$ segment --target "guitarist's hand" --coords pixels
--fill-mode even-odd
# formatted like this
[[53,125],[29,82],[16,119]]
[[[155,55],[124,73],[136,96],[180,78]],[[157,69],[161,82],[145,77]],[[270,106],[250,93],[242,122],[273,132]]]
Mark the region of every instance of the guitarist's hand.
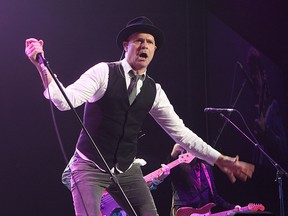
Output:
[[239,161],[239,156],[234,157],[224,156],[226,155],[221,155],[217,160],[215,164],[226,174],[233,184],[236,180],[237,177],[239,179],[246,182],[247,178],[251,178],[255,168],[256,167],[252,164],[241,161]]
[[239,211],[241,210],[241,206],[240,205],[236,205],[234,208],[234,210],[238,212]]
[[163,181],[170,173],[170,167],[165,164],[161,164],[162,170],[162,171],[158,177],[157,179],[161,181]]
[[[155,190],[159,184],[163,182],[166,177],[170,174],[170,168],[169,166],[165,164],[161,164],[161,168],[159,170],[155,170],[157,171],[157,176],[154,176],[152,180],[148,180],[148,182],[147,179],[146,179],[148,187],[151,189],[149,190]],[[144,178],[145,179],[146,175]]]

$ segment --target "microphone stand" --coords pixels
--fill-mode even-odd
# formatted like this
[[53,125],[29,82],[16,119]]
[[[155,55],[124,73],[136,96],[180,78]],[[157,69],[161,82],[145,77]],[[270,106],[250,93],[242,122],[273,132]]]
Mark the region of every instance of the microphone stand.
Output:
[[[240,89],[233,104],[232,104],[231,108],[234,109],[234,106],[235,108],[237,101],[238,103],[238,100],[240,97],[245,86],[247,82],[247,79],[243,79],[245,80],[243,81]],[[213,147],[215,148],[218,141],[227,123],[227,119],[222,126],[218,131],[218,133],[212,144]],[[229,117],[231,114],[232,113],[229,113]]]
[[279,190],[280,210],[280,216],[285,216],[284,209],[284,196],[282,178],[284,174],[287,178],[288,177],[288,173],[276,162],[266,153],[253,135],[250,130],[246,123],[246,122],[241,114],[238,110],[234,109],[240,116],[245,125],[253,138],[254,138],[255,142],[249,137],[237,126],[226,116],[222,113],[220,113],[221,118],[222,117],[233,126],[245,137],[256,147],[260,150],[260,151],[268,160],[273,165],[276,170],[276,178],[279,186]]
[[89,139],[91,143],[94,147],[96,151],[100,157],[104,164],[107,172],[110,174],[111,178],[111,179],[117,186],[119,190],[122,194],[131,211],[136,216],[138,216],[137,215],[134,209],[128,199],[119,183],[118,179],[117,178],[111,171],[106,161],[95,143],[87,129],[83,123],[81,119],[74,108],[68,97],[60,84],[58,80],[52,71],[47,60],[39,54],[38,53],[37,58],[37,59],[40,64],[42,69],[42,65],[46,66],[50,74],[57,85],[59,89],[64,97],[70,108],[80,124],[83,130]]

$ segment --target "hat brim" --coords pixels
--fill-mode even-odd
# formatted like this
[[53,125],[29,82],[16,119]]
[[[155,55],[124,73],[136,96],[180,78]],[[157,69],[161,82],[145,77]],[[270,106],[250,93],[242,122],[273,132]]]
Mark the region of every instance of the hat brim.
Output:
[[142,33],[148,33],[152,35],[154,37],[157,48],[158,49],[162,46],[164,39],[164,35],[162,31],[154,26],[150,25],[138,25],[140,24],[136,25],[129,26],[125,28],[120,31],[117,37],[117,44],[120,49],[123,50],[123,46],[122,43],[127,40],[130,35],[137,32]]

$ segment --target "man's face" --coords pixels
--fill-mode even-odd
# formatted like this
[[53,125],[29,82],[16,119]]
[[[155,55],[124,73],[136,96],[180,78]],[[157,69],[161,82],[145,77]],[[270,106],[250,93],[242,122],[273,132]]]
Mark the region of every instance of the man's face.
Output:
[[139,73],[143,73],[147,68],[152,59],[153,59],[154,53],[156,49],[155,41],[154,37],[150,34],[144,33],[133,33],[123,44],[127,61],[131,66],[133,69]]

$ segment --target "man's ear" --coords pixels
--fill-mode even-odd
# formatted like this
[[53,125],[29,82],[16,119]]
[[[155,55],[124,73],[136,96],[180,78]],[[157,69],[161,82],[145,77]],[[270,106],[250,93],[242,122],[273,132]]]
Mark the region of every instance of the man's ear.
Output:
[[129,42],[125,41],[122,43],[124,51],[127,52],[128,48],[128,43]]

